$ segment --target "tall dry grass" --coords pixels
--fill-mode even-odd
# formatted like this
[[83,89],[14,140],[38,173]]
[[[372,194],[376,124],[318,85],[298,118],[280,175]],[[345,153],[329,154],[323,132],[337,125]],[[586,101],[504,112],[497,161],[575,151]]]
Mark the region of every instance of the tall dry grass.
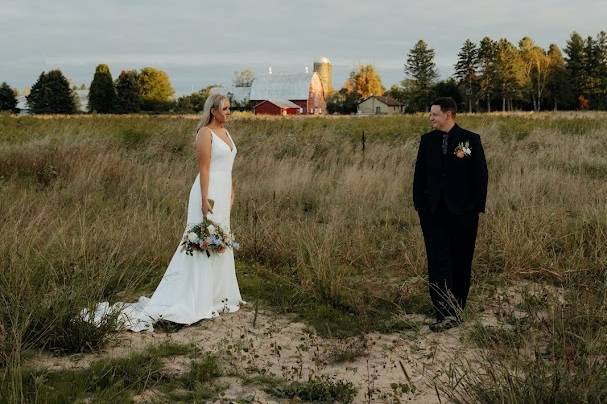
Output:
[[[35,348],[71,353],[99,348],[112,336],[112,318],[100,329],[77,319],[79,310],[102,300],[125,300],[153,291],[177,245],[184,226],[187,197],[196,169],[191,143],[195,117],[95,116],[41,118],[0,116],[0,253],[2,268],[0,276],[0,362],[7,372],[5,393],[17,401],[23,396],[20,365],[23,352]],[[245,297],[264,297],[287,306],[296,301],[305,309],[330,319],[344,313],[349,316],[328,333],[363,324],[384,329],[376,320],[392,313],[415,310],[420,296],[425,299],[425,254],[417,217],[410,198],[413,164],[420,134],[427,130],[426,116],[276,119],[241,115],[228,126],[239,150],[234,172],[236,196],[232,225],[243,247],[237,256]],[[460,125],[481,133],[489,166],[490,182],[487,212],[481,219],[474,270],[477,285],[497,278],[514,280],[525,278],[553,283],[570,289],[583,288],[604,296],[607,259],[607,114],[569,114],[462,115]],[[605,310],[605,300],[596,310]]]

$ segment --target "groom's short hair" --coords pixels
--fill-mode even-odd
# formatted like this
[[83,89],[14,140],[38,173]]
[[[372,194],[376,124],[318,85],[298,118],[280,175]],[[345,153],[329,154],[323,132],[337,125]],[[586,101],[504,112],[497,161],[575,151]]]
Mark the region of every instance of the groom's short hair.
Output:
[[454,118],[457,112],[457,105],[453,98],[449,97],[439,97],[432,102],[431,105],[436,105],[440,106],[442,112],[445,113],[448,111],[452,111],[452,115]]

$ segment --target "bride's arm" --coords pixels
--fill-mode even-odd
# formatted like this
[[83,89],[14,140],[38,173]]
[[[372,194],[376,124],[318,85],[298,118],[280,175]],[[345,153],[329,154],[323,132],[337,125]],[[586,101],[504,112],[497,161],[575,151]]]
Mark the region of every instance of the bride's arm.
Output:
[[205,218],[209,212],[213,214],[212,209],[208,201],[209,174],[211,155],[211,133],[209,129],[204,127],[199,130],[196,146],[196,153],[198,162],[200,177],[200,183],[202,199],[202,213]]

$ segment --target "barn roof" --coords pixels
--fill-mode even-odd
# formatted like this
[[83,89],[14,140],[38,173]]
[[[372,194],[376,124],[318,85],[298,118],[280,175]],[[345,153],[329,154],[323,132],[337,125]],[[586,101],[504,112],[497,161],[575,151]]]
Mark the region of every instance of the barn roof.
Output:
[[402,103],[389,96],[371,96],[359,102],[359,105],[368,100],[372,98],[374,98],[387,105],[388,106],[399,106],[403,105]]
[[268,102],[273,104],[281,108],[294,108],[298,109],[302,108],[298,105],[288,100],[284,100],[268,99],[270,100],[265,100],[260,102],[256,105],[254,106],[256,107],[265,102]]
[[241,87],[233,86],[225,87],[221,86],[211,87],[210,92],[212,94],[221,94],[226,96],[231,94],[233,100],[240,103],[248,103],[250,94],[251,90],[251,87]]
[[314,72],[312,73],[280,74],[267,74],[256,77],[253,82],[250,95],[250,100],[267,100],[271,99],[284,100],[307,100],[309,96],[309,89],[313,76],[317,74]]

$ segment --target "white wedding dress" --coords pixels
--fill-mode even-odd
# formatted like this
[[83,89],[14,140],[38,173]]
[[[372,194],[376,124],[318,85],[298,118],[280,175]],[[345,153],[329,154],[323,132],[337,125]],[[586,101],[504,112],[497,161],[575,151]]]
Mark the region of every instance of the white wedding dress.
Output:
[[[99,322],[103,316],[118,310],[120,311],[118,319],[122,327],[134,331],[153,330],[153,323],[159,320],[168,320],[172,322],[189,325],[203,319],[214,318],[225,312],[237,311],[242,301],[236,277],[233,252],[230,248],[221,254],[213,254],[209,257],[203,252],[194,252],[193,256],[187,255],[178,247],[163,277],[151,298],[142,297],[135,303],[116,303],[111,306],[106,302],[98,305],[95,314],[95,321]],[[208,191],[209,199],[214,199],[213,214],[209,213],[208,218],[226,229],[230,229],[230,211],[232,187],[232,168],[236,153],[236,146],[229,135],[233,149],[211,130],[211,156]],[[190,190],[187,217],[187,225],[196,224],[202,222],[200,177],[198,174]]]

